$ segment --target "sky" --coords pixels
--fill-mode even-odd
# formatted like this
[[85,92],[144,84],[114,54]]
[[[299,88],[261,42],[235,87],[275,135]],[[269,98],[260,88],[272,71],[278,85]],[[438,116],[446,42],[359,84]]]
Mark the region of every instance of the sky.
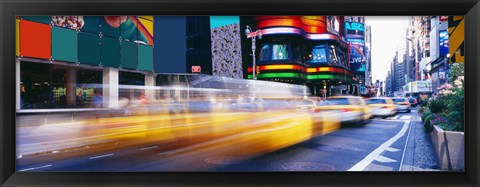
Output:
[[406,30],[408,23],[408,16],[365,16],[365,24],[371,26],[372,54],[372,82],[375,82],[377,80],[385,81],[385,79],[388,74],[392,60],[398,47],[405,42],[405,36]]

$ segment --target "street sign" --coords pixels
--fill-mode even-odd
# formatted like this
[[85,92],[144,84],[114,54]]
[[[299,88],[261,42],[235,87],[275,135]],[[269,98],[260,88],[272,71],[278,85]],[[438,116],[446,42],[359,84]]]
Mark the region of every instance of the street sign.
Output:
[[192,73],[200,73],[201,71],[201,66],[192,66],[191,69]]

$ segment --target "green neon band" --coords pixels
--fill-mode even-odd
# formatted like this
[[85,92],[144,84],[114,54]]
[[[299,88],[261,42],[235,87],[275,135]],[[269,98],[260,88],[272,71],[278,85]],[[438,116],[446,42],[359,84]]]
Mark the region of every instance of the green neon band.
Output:
[[[299,78],[302,76],[298,73],[264,73],[266,74],[261,74],[257,75],[257,78]],[[253,76],[252,75],[248,75],[248,79],[252,79]]]
[[309,79],[332,79],[336,76],[332,75],[328,75],[321,74],[317,75],[307,75],[306,78]]

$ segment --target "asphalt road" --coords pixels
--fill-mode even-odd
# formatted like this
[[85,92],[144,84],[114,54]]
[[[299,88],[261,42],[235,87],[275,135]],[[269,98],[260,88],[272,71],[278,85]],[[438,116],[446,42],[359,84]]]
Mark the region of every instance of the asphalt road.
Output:
[[[191,152],[186,152],[177,149],[173,151],[166,145],[144,145],[100,152],[79,154],[74,151],[34,156],[17,159],[17,170],[22,171],[147,171],[272,171],[398,171],[401,167],[408,152],[404,152],[409,134],[409,125],[412,117],[418,117],[417,112],[413,111],[409,113],[400,113],[396,116],[388,119],[374,118],[366,125],[358,127],[346,127],[332,133],[314,138],[304,142],[273,152],[251,158],[244,158],[234,155],[222,155],[221,151]],[[115,142],[115,144],[122,144],[122,142]]]

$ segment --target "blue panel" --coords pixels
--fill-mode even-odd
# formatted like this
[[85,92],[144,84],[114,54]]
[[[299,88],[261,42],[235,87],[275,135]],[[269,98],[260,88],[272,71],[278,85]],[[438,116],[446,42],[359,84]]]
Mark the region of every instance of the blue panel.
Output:
[[186,73],[187,69],[186,68],[186,16],[155,16],[154,19],[154,64],[154,72],[159,73]]

